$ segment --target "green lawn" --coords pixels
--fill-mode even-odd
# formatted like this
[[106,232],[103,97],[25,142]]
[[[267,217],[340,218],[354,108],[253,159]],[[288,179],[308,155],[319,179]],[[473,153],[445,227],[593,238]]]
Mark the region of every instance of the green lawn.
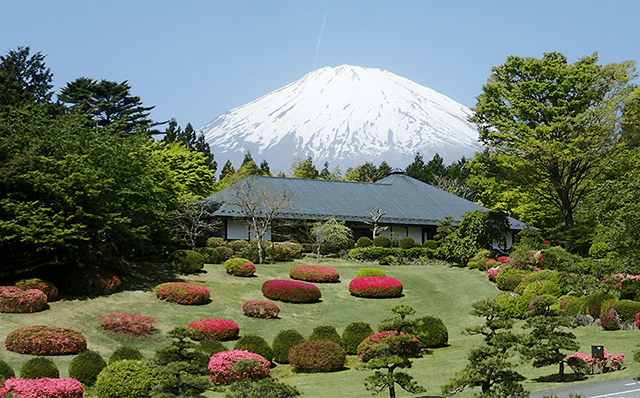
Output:
[[[263,282],[269,279],[287,279],[290,266],[302,264],[318,264],[314,260],[306,259],[293,262],[257,266],[257,277],[241,278],[226,275],[223,265],[207,265],[204,273],[182,277],[183,280],[203,283],[211,290],[211,302],[202,306],[183,306],[158,300],[152,291],[155,284],[168,278],[167,273],[156,265],[140,265],[136,277],[128,281],[130,289],[105,297],[57,301],[52,303],[49,310],[32,314],[0,314],[0,337],[4,337],[17,327],[42,324],[73,328],[84,333],[88,340],[90,349],[99,351],[106,360],[121,343],[140,348],[148,358],[152,357],[156,347],[167,343],[166,332],[176,326],[185,326],[192,321],[202,318],[227,318],[239,323],[241,335],[250,333],[262,335],[270,344],[279,330],[294,328],[307,337],[317,325],[334,325],[341,334],[347,324],[356,321],[369,322],[374,329],[379,321],[393,314],[388,310],[399,303],[408,304],[417,310],[416,316],[433,315],[442,318],[449,331],[449,346],[435,350],[432,355],[416,360],[409,372],[428,390],[422,397],[442,396],[439,387],[466,364],[465,354],[480,341],[480,337],[461,335],[460,331],[467,326],[480,323],[480,319],[470,316],[471,302],[497,294],[497,290],[483,272],[443,266],[382,266],[388,276],[401,280],[404,285],[404,297],[393,299],[366,299],[350,296],[347,285],[364,265],[336,260],[327,260],[320,264],[336,268],[341,276],[341,284],[318,284],[322,292],[322,302],[312,304],[298,304],[278,303],[281,310],[279,319],[254,319],[242,315],[241,305],[245,300],[264,299],[260,289]],[[370,396],[369,392],[364,389],[363,380],[370,373],[355,370],[356,357],[349,357],[349,369],[331,374],[293,374],[288,366],[278,365],[272,371],[273,375],[290,384],[296,385],[306,398],[339,396],[344,398]],[[581,351],[589,353],[591,344],[603,344],[611,354],[625,353],[628,358],[622,371],[593,377],[588,380],[634,374],[640,372],[640,365],[630,360],[638,338],[638,331],[604,332],[597,328],[578,328],[575,332],[582,347]],[[158,328],[162,331],[158,337],[140,341],[128,341],[105,334],[98,327],[98,318],[111,311],[118,312],[138,313],[159,319]],[[526,363],[518,369],[529,378],[544,380],[558,371],[556,367],[534,369]],[[17,372],[29,356],[7,351],[2,345],[0,354]],[[528,380],[525,387],[531,391],[554,387],[556,383]],[[67,368],[71,357],[53,357],[63,376],[67,376]],[[466,391],[459,397],[472,397],[473,391]],[[209,397],[223,397],[224,393],[208,393]],[[415,396],[400,390],[398,397]],[[226,342],[230,349],[234,342]]]

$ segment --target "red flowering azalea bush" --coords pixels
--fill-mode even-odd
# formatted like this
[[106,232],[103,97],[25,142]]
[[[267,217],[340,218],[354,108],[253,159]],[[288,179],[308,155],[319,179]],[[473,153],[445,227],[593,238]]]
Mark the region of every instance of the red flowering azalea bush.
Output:
[[258,318],[277,318],[280,311],[279,307],[274,303],[269,301],[259,300],[253,300],[242,303],[242,307],[243,313],[248,316]]
[[188,325],[193,331],[193,340],[206,340],[211,339],[223,341],[224,340],[229,340],[238,337],[239,333],[239,326],[233,321],[225,319],[202,319],[192,322]]
[[157,330],[153,325],[159,321],[151,317],[139,315],[140,314],[119,313],[109,312],[109,313],[99,318],[101,329],[114,334],[125,337],[148,337],[153,335]]
[[301,266],[294,266],[289,271],[289,276],[293,279],[311,282],[330,283],[334,283],[339,282],[340,275],[335,269],[328,267],[316,265],[303,265]]
[[394,278],[377,276],[373,276],[369,277],[361,277],[353,279],[350,283],[349,288],[349,292],[353,295],[358,297],[373,298],[386,298],[399,297],[402,295],[403,287],[402,283]]
[[344,368],[346,361],[346,353],[343,347],[334,342],[328,341],[309,341],[291,348],[288,357],[288,361],[292,366],[293,370],[297,372],[330,372],[340,370]]
[[75,330],[52,326],[40,326],[34,326],[22,327],[10,333],[5,340],[5,345],[8,350],[20,353],[35,355],[67,355],[76,354],[87,349],[87,341],[83,334]]
[[613,330],[620,330],[620,322],[617,316],[614,312],[606,312],[601,314],[600,318],[602,329],[610,331]]
[[185,305],[195,305],[202,304],[208,301],[210,297],[210,291],[205,287],[197,284],[185,282],[168,282],[159,285],[155,288],[157,297],[167,301]]
[[242,258],[231,258],[225,262],[224,266],[228,274],[235,276],[247,277],[255,275],[256,270],[255,265],[250,261],[246,259]]
[[321,293],[319,288],[312,284],[304,282],[284,280],[268,280],[263,283],[262,288],[263,295],[269,299],[295,303],[306,303],[318,301],[321,297]]
[[31,398],[79,398],[83,397],[84,389],[82,383],[75,379],[71,378],[51,378],[31,379],[9,378],[0,389],[0,397]]
[[15,283],[15,286],[23,290],[35,289],[40,290],[46,294],[48,302],[52,302],[58,300],[58,290],[54,284],[48,281],[36,278],[31,279],[24,279],[19,281]]
[[14,286],[0,286],[0,312],[9,313],[30,313],[44,310],[48,307],[46,294],[40,290],[36,289],[23,290]]
[[245,350],[232,350],[215,353],[209,360],[208,368],[211,372],[210,379],[215,385],[227,385],[235,381],[248,378],[252,379],[268,377],[270,372],[270,362],[263,357]]
[[62,287],[64,291],[72,295],[81,296],[104,295],[108,295],[117,291],[121,284],[121,280],[117,275],[100,268],[96,267],[94,268],[81,268],[65,276],[62,280]]

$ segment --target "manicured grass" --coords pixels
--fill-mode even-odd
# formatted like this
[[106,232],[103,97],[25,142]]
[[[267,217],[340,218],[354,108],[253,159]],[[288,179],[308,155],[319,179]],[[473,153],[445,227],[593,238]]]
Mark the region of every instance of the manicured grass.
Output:
[[[310,258],[293,262],[257,266],[256,277],[245,278],[228,275],[222,265],[205,265],[206,273],[180,277],[180,280],[205,284],[211,292],[211,302],[201,306],[186,306],[159,300],[152,291],[156,284],[171,279],[171,275],[156,264],[139,264],[135,277],[128,282],[134,288],[105,297],[64,300],[52,303],[49,310],[31,314],[0,314],[0,338],[4,339],[9,333],[19,327],[31,325],[51,325],[72,328],[85,334],[90,349],[99,351],[106,360],[121,343],[140,348],[147,358],[152,358],[156,347],[167,344],[166,332],[177,326],[185,326],[195,320],[205,318],[225,318],[235,321],[240,327],[240,335],[258,334],[271,343],[279,330],[295,328],[306,337],[316,325],[334,325],[341,334],[349,323],[357,321],[369,322],[375,330],[379,321],[393,315],[389,309],[398,304],[408,304],[417,310],[416,316],[433,315],[442,319],[449,330],[449,346],[434,350],[433,355],[415,360],[413,368],[408,370],[428,391],[420,397],[441,397],[440,386],[465,366],[467,352],[481,341],[481,337],[461,335],[462,328],[481,323],[481,319],[469,316],[472,302],[495,295],[498,291],[481,271],[443,266],[379,266],[391,277],[399,280],[404,284],[403,297],[390,299],[367,299],[351,296],[348,291],[348,284],[365,265],[336,260],[328,260],[318,263]],[[309,304],[277,303],[281,311],[278,319],[259,319],[243,315],[241,305],[247,300],[263,300],[261,288],[263,282],[270,279],[288,279],[288,271],[293,265],[318,264],[332,267],[340,273],[340,284],[317,284],[323,294],[320,302]],[[356,357],[349,357],[349,370],[326,374],[293,374],[289,366],[279,365],[272,370],[272,375],[299,388],[306,398],[341,396],[345,398],[370,396],[363,383],[365,377],[373,372],[355,371]],[[623,353],[628,356],[623,371],[592,377],[588,380],[636,374],[640,369],[631,359],[639,331],[604,332],[598,328],[577,328],[574,332],[579,338],[582,352],[590,353],[590,345],[603,344],[611,354]],[[98,318],[111,311],[135,313],[158,318],[159,336],[143,340],[129,340],[109,335],[99,329]],[[545,378],[557,372],[557,366],[535,369],[526,363],[517,368],[530,379]],[[30,356],[9,352],[1,345],[0,356],[17,371]],[[52,357],[60,369],[61,377],[68,376],[68,365],[73,356]],[[533,390],[555,387],[557,383],[526,380],[526,389]],[[209,392],[208,397],[224,397],[224,393]],[[471,389],[457,396],[473,397]],[[399,390],[398,397],[415,396]],[[571,377],[572,371],[566,367],[566,374]],[[230,348],[234,345],[232,341],[224,343]]]

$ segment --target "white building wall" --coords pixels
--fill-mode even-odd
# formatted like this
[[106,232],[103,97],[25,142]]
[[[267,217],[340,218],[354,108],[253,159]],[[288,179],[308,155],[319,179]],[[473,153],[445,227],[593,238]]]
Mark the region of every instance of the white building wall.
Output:
[[415,242],[421,244],[423,243],[422,238],[422,229],[419,227],[408,227],[407,236],[413,238]]
[[[257,237],[253,230],[250,232],[250,225],[248,221],[242,220],[227,220],[227,240],[249,240]],[[269,228],[263,237],[263,240],[271,241],[271,228]]]

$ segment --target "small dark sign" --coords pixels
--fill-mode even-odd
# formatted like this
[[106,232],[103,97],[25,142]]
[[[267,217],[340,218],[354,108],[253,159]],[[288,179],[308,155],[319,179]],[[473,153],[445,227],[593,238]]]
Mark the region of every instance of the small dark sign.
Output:
[[604,347],[602,346],[596,345],[598,346],[592,346],[591,349],[592,353],[592,357],[597,358],[601,360],[604,360]]

